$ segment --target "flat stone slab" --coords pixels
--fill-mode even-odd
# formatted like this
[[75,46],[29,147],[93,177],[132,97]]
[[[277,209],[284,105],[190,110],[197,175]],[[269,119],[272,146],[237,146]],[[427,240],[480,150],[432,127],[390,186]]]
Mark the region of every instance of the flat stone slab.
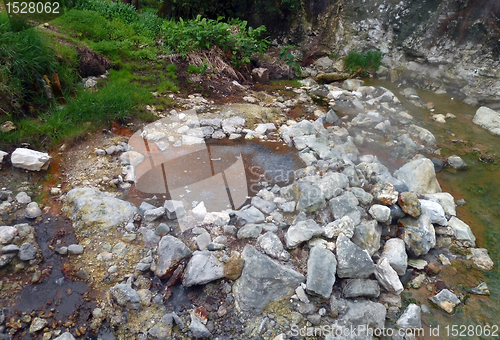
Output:
[[380,286],[376,280],[362,279],[349,279],[351,280],[346,280],[343,286],[342,292],[344,297],[349,298],[365,297],[370,298],[375,298],[379,297],[380,293]]
[[65,208],[74,222],[76,232],[88,227],[97,227],[105,230],[117,226],[130,220],[139,210],[131,203],[115,198],[113,195],[90,188],[75,188],[68,192],[65,201]]

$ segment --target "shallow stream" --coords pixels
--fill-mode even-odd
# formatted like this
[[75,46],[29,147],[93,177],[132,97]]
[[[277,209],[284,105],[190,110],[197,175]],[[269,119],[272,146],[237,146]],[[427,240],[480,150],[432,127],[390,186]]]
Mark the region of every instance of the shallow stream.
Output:
[[[469,336],[465,333],[463,337],[451,337],[451,325],[480,326],[500,324],[500,254],[498,247],[500,236],[500,136],[495,136],[471,122],[478,107],[472,107],[448,95],[438,95],[430,91],[416,90],[424,102],[431,102],[435,105],[433,114],[454,114],[457,118],[447,119],[445,124],[432,121],[429,110],[415,106],[398,93],[406,86],[400,86],[386,81],[370,80],[365,84],[375,86],[383,86],[394,92],[402,102],[407,111],[426,128],[434,134],[441,149],[441,156],[459,155],[469,166],[464,170],[454,170],[447,167],[436,174],[443,191],[451,193],[456,200],[465,199],[466,205],[457,208],[457,216],[470,226],[476,238],[476,247],[487,248],[490,256],[496,265],[491,272],[483,273],[471,267],[456,264],[442,272],[438,277],[445,283],[466,295],[466,289],[474,287],[482,281],[486,282],[491,293],[490,297],[473,295],[457,308],[454,315],[449,315],[433,307],[432,313],[422,315],[423,325],[427,332],[427,327],[440,325],[440,338],[481,339],[488,337]],[[418,290],[405,291],[406,297],[428,304],[427,298],[435,294],[426,289],[425,284]],[[387,162],[397,162],[388,155],[385,155],[386,159],[380,160],[388,166]],[[436,337],[426,336],[421,339],[435,339]],[[449,324],[450,337],[448,337],[446,328]],[[441,157],[436,155],[425,155],[429,157]],[[480,159],[481,154],[486,161]]]

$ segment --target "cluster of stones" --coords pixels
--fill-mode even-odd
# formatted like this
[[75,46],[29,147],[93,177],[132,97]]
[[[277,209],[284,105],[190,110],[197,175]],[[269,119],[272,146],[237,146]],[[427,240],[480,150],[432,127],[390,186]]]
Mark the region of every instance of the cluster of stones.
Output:
[[30,196],[24,191],[19,191],[14,198],[12,197],[13,193],[9,190],[2,190],[0,193],[0,214],[5,215],[16,215],[21,218],[35,219],[42,215],[41,209],[37,202],[33,202]]
[[[10,268],[15,271],[22,270],[35,265],[39,263],[41,259],[41,252],[36,240],[36,233],[33,227],[28,224],[25,223],[12,226],[0,226],[0,268]],[[38,281],[40,278],[40,273],[33,278],[38,277]]]
[[[193,207],[180,201],[167,200],[155,206],[144,201],[139,207],[93,188],[74,188],[62,197],[77,234],[84,244],[55,248],[59,254],[72,253],[103,263],[112,263],[105,273],[114,285],[109,288],[110,299],[94,310],[89,328],[97,331],[105,318],[118,334],[133,332],[140,338],[171,339],[174,333],[181,333],[191,338],[204,338],[226,334],[224,326],[234,318],[246,327],[235,338],[278,335],[275,339],[285,339],[292,325],[333,325],[340,328],[361,325],[383,329],[387,319],[395,321],[398,328],[420,328],[420,314],[429,307],[410,304],[403,312],[400,294],[406,286],[416,288],[425,282],[433,283],[432,276],[451,261],[465,259],[481,270],[491,270],[493,265],[486,249],[475,248],[475,239],[469,227],[457,217],[453,196],[441,191],[435,177],[434,163],[419,155],[393,174],[372,155],[360,156],[357,146],[393,134],[395,142],[389,142],[399,157],[411,158],[418,151],[435,151],[435,139],[430,132],[414,124],[411,116],[402,109],[396,96],[386,89],[367,86],[356,80],[346,80],[341,87],[317,84],[308,78],[303,88],[295,90],[300,100],[277,100],[271,105],[285,112],[299,102],[311,102],[307,95],[329,99],[330,107],[347,114],[340,119],[332,109],[328,113],[316,112],[317,120],[289,121],[285,124],[261,123],[250,130],[247,119],[240,117],[199,119],[194,110],[178,112],[145,128],[140,136],[163,151],[168,148],[201,143],[207,138],[265,138],[275,133],[285,142],[297,149],[306,167],[295,172],[295,182],[285,187],[274,186],[263,189],[244,207],[236,211],[208,212],[202,201]],[[180,281],[185,288],[200,285],[214,285],[227,297],[217,303],[174,313],[165,309],[164,294],[151,285],[158,278],[170,285]],[[96,153],[103,155],[118,155],[124,165],[122,183],[134,183],[134,167],[144,160],[144,155],[122,143]],[[462,298],[447,287],[431,298],[431,302],[451,314]],[[112,234],[116,239],[114,246],[106,242],[94,260],[91,250]],[[451,254],[449,247],[459,247],[469,254],[465,257]],[[478,294],[488,293],[483,283],[471,292]],[[95,282],[103,280],[87,270],[86,278]],[[123,263],[134,262],[132,266],[128,273],[123,273]]]
[[[163,310],[163,296],[157,291],[142,287],[140,282],[151,274],[168,282],[180,281],[186,287],[217,282],[236,305],[241,316],[247,318],[246,336],[253,334],[285,334],[291,325],[335,325],[340,328],[367,324],[371,327],[383,328],[388,318],[401,328],[420,328],[422,307],[412,304],[402,312],[400,295],[406,283],[409,287],[418,287],[425,281],[430,282],[441,266],[449,265],[451,261],[465,259],[481,270],[491,270],[493,265],[486,249],[475,248],[475,239],[469,227],[456,216],[455,201],[449,193],[442,193],[435,176],[434,163],[419,155],[392,174],[373,155],[360,156],[354,139],[346,128],[357,125],[344,123],[331,111],[314,122],[307,121],[281,126],[279,131],[281,139],[297,148],[307,167],[295,172],[295,182],[285,187],[275,186],[261,190],[248,205],[237,211],[207,212],[202,201],[192,209],[179,201],[166,200],[160,207],[144,202],[138,207],[90,188],[75,188],[66,195],[65,202],[77,231],[91,237],[91,226],[107,230],[122,225],[121,230],[135,240],[139,234],[142,243],[148,250],[137,262],[134,273],[123,276],[123,280],[110,288],[111,304],[103,307],[113,326],[133,328],[124,310],[145,310],[155,326],[138,331],[143,335],[165,340],[178,331],[196,339],[218,334],[224,335],[223,321],[229,307],[222,302],[207,318],[194,309],[176,314]],[[461,299],[451,289],[445,288],[429,300],[451,314]],[[287,310],[284,324],[273,321],[277,316],[267,312],[256,322],[259,317],[276,300]],[[450,253],[449,247],[459,247],[470,255],[463,257]],[[93,319],[96,327],[104,319],[102,315]],[[189,230],[181,230],[172,222],[177,221]],[[385,90],[381,96],[396,98]],[[487,290],[478,287],[474,292],[483,293]],[[243,250],[236,245],[244,243]]]

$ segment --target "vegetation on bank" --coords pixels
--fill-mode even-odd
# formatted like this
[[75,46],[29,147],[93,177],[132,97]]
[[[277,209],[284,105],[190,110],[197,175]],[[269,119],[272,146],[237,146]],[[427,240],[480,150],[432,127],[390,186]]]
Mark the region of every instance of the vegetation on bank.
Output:
[[[124,121],[134,118],[149,120],[157,118],[144,108],[151,104],[161,111],[173,105],[169,94],[187,89],[203,92],[202,88],[190,82],[189,77],[199,73],[207,77],[229,76],[242,79],[242,73],[249,74],[251,57],[260,55],[267,50],[269,43],[264,25],[253,29],[245,20],[220,17],[210,19],[199,15],[193,16],[196,4],[200,5],[199,12],[213,14],[202,6],[213,6],[196,0],[182,2],[192,18],[184,19],[173,14],[164,19],[157,16],[157,9],[145,7],[139,12],[131,5],[104,0],[70,0],[66,2],[73,9],[44,26],[13,33],[4,10],[0,12],[0,125],[11,120],[17,128],[8,132],[0,132],[0,149],[25,143],[34,148],[50,148],[62,142],[77,140],[90,131],[107,127],[112,120]],[[113,68],[108,77],[100,80],[97,89],[85,89],[78,73],[80,58],[76,48],[88,47],[109,59]],[[365,75],[378,69],[382,55],[377,51],[359,52],[351,51],[345,58],[346,73]],[[300,66],[293,53],[294,46],[282,46],[279,57],[288,67],[289,79],[294,74],[301,75]],[[286,5],[296,9],[300,7],[300,0],[270,0],[259,2],[250,0],[254,13],[264,9],[258,4],[273,2],[274,10]],[[237,11],[225,9],[221,13],[234,15]]]
[[[204,73],[215,67],[212,63],[222,63],[228,69],[245,67],[254,53],[262,53],[267,49],[268,41],[262,37],[266,27],[251,28],[242,20],[207,19],[199,16],[192,20],[165,20],[157,17],[155,9],[147,8],[139,13],[130,5],[100,0],[75,0],[72,9],[55,20],[46,28],[33,28],[18,32],[12,32],[5,11],[0,12],[0,125],[11,120],[17,128],[8,132],[0,132],[0,149],[6,145],[17,146],[27,142],[33,148],[53,147],[62,142],[76,140],[90,131],[105,127],[113,120],[124,120],[136,117],[147,119],[152,118],[143,107],[147,104],[162,108],[172,104],[167,94],[179,90],[176,65],[172,63],[170,58],[157,59],[157,56],[177,55],[190,65],[187,73]],[[111,71],[107,80],[99,81],[98,91],[84,88],[77,71],[79,60],[76,48],[88,46],[110,60],[114,69],[122,71]],[[58,88],[63,93],[55,93]]]
[[344,66],[346,72],[354,75],[362,76],[366,76],[370,73],[374,73],[380,68],[382,60],[382,52],[370,50],[365,52],[360,52],[355,50],[351,50],[344,59]]

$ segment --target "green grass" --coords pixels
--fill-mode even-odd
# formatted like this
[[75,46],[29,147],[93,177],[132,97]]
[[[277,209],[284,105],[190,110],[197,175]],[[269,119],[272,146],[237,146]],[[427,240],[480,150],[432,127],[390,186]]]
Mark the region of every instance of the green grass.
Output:
[[14,122],[18,128],[8,133],[0,134],[0,143],[11,144],[30,143],[33,147],[44,148],[49,148],[64,142],[69,142],[77,140],[83,137],[88,133],[109,125],[112,120],[122,121],[130,118],[139,111],[138,105],[153,102],[153,96],[145,89],[137,84],[128,81],[129,76],[126,71],[111,71],[109,76],[110,80],[108,85],[96,92],[80,91],[78,97],[69,101],[63,108],[54,108],[36,118],[24,118]]
[[344,61],[345,69],[347,73],[363,75],[373,72],[377,71],[381,65],[382,56],[382,52],[378,51],[359,52],[355,50],[351,50],[345,58]]
[[124,19],[120,17],[115,18],[107,16],[95,11],[86,9],[73,9],[55,20],[53,23],[69,34],[71,37],[85,41],[94,50],[99,53],[108,57],[113,61],[117,61],[124,58],[129,59],[145,59],[154,60],[159,51],[155,44],[155,31],[148,27],[149,21],[138,20],[141,18],[150,18],[151,14],[144,15],[136,18],[139,22],[129,23]]
[[[33,148],[51,148],[63,142],[70,142],[84,137],[87,133],[107,126],[111,120],[125,120],[134,117],[149,121],[158,118],[140,107],[152,103],[163,110],[173,105],[172,99],[163,94],[179,91],[180,84],[177,78],[177,66],[156,58],[158,54],[179,53],[185,55],[215,48],[222,51],[221,56],[238,67],[250,62],[250,56],[264,51],[269,43],[260,36],[266,31],[264,26],[255,29],[248,27],[244,20],[208,20],[199,16],[193,20],[164,21],[156,16],[154,10],[145,8],[139,13],[129,5],[118,2],[99,0],[66,0],[71,9],[50,23],[57,29],[32,28],[13,33],[4,10],[0,14],[0,123],[11,119],[18,129],[0,135],[0,148],[5,145],[14,146],[29,142]],[[108,80],[99,82],[98,92],[90,92],[81,87],[80,78],[77,73],[78,59],[76,48],[87,46],[110,59],[115,71],[111,71]],[[49,100],[45,93],[44,74],[53,82],[55,73],[59,75],[66,104],[62,107],[54,100]],[[209,65],[205,63],[200,66],[191,65],[188,73],[204,73]],[[161,95],[155,98],[150,94],[155,90]],[[163,44],[156,43],[161,39]]]
[[157,93],[160,95],[167,94],[165,93],[172,92],[177,92],[179,89],[175,84],[174,82],[170,80],[167,80],[162,82],[156,87],[157,89]]

